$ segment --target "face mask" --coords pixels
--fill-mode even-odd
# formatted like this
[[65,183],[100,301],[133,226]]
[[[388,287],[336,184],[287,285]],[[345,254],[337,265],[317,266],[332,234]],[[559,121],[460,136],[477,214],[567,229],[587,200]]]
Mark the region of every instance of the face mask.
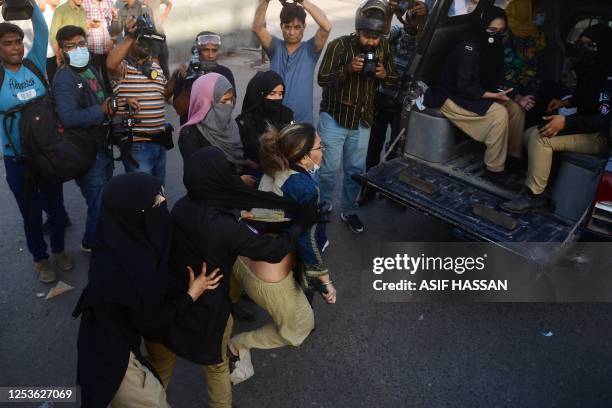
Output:
[[264,99],[263,102],[263,110],[266,115],[270,115],[271,116],[275,115],[281,110],[282,104],[282,100],[280,99],[274,100],[268,99]]
[[220,129],[226,129],[232,119],[232,113],[234,108],[233,104],[218,103],[214,103],[209,114],[210,115],[212,114],[216,126]]
[[502,42],[504,35],[503,33],[499,32],[492,33],[486,32],[487,37],[487,43],[491,45],[491,46],[496,45],[500,45]]
[[69,58],[69,65],[76,68],[84,68],[89,62],[90,56],[88,48],[84,47],[78,47],[66,53]]
[[309,160],[313,163],[313,168],[307,171],[311,177],[315,177],[321,166],[314,162],[310,156],[307,156]]
[[546,16],[544,13],[538,13],[533,17],[533,21],[532,22],[535,27],[540,27],[544,24]]
[[568,57],[570,61],[574,67],[582,67],[586,66],[591,65],[595,62],[596,55],[596,51],[591,50],[583,46],[579,45],[575,45],[568,49]]

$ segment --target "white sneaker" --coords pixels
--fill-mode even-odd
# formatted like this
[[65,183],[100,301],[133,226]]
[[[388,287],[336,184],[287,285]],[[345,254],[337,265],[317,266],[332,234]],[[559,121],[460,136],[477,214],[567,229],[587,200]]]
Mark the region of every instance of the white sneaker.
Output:
[[247,349],[238,349],[239,355],[238,360],[234,364],[234,368],[230,374],[230,379],[232,384],[236,385],[249,379],[254,375],[254,369],[251,360],[250,351]]

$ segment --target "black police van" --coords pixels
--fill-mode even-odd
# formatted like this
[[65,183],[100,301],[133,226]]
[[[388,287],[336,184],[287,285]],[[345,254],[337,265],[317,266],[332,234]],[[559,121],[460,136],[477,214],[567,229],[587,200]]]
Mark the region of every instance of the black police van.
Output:
[[[504,186],[493,184],[484,179],[483,144],[475,142],[450,123],[438,110],[427,108],[422,111],[416,108],[409,96],[416,97],[417,92],[408,92],[402,115],[402,131],[398,140],[395,158],[370,169],[365,176],[356,177],[359,181],[398,203],[418,210],[452,225],[472,239],[497,243],[503,246],[510,246],[514,243],[535,242],[612,241],[612,157],[600,157],[571,153],[555,153],[555,172],[551,176],[548,194],[554,204],[550,211],[517,215],[504,212],[500,208],[501,203],[517,196],[523,187],[525,172],[512,174]],[[543,80],[564,81],[567,68],[565,55],[568,44],[576,41],[584,29],[595,24],[612,24],[612,0],[543,0],[546,13],[545,31],[547,40],[538,74]],[[439,80],[440,72],[449,50],[468,33],[472,22],[484,5],[494,4],[505,7],[507,0],[480,0],[474,10],[468,14],[449,16],[449,11],[455,7],[454,0],[435,0],[415,57],[408,71],[413,84],[420,80],[431,86]]]

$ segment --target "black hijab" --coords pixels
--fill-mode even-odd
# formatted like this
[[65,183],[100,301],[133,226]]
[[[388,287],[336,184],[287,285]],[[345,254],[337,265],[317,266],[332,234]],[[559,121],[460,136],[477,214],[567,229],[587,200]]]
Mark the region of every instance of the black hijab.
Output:
[[504,61],[504,52],[503,37],[501,33],[494,35],[490,35],[486,30],[491,22],[496,19],[501,18],[508,24],[507,16],[504,10],[495,6],[488,6],[483,9],[476,23],[474,36],[479,49],[480,57],[480,68],[481,84],[489,90],[500,85],[503,79]]
[[267,71],[265,72],[257,72],[253,78],[249,81],[242,107],[242,114],[251,116],[258,132],[262,133],[266,130],[268,122],[269,123],[280,129],[290,123],[293,119],[293,111],[282,104],[282,100],[274,100],[266,99],[266,97],[273,89],[279,85],[285,85],[280,75],[273,71]]
[[160,305],[165,292],[170,243],[171,222],[161,180],[145,173],[128,173],[116,176],[109,181],[103,191],[99,222],[94,237],[89,274],[89,282],[79,308],[83,310],[90,306],[101,304],[117,303],[136,309],[146,305]]
[[265,208],[295,210],[297,203],[272,193],[259,191],[245,185],[238,176],[233,173],[230,165],[222,151],[215,147],[206,147],[193,154],[185,163],[183,181],[190,198],[209,207],[246,210],[253,208]]

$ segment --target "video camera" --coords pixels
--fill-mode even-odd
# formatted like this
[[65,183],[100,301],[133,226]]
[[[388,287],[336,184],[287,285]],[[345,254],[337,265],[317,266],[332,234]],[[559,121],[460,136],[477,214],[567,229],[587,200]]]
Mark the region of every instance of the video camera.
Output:
[[191,50],[192,56],[191,60],[188,67],[186,79],[189,83],[191,83],[201,76],[214,71],[218,66],[215,61],[202,61],[200,57],[200,52],[198,46],[193,46]]
[[138,17],[135,24],[135,30],[131,35],[135,37],[144,42],[149,41],[153,41],[162,42],[166,41],[166,36],[156,31],[155,25],[150,15],[145,14]]
[[6,0],[2,6],[2,15],[5,21],[26,20],[31,19],[33,13],[34,7],[30,0]]

